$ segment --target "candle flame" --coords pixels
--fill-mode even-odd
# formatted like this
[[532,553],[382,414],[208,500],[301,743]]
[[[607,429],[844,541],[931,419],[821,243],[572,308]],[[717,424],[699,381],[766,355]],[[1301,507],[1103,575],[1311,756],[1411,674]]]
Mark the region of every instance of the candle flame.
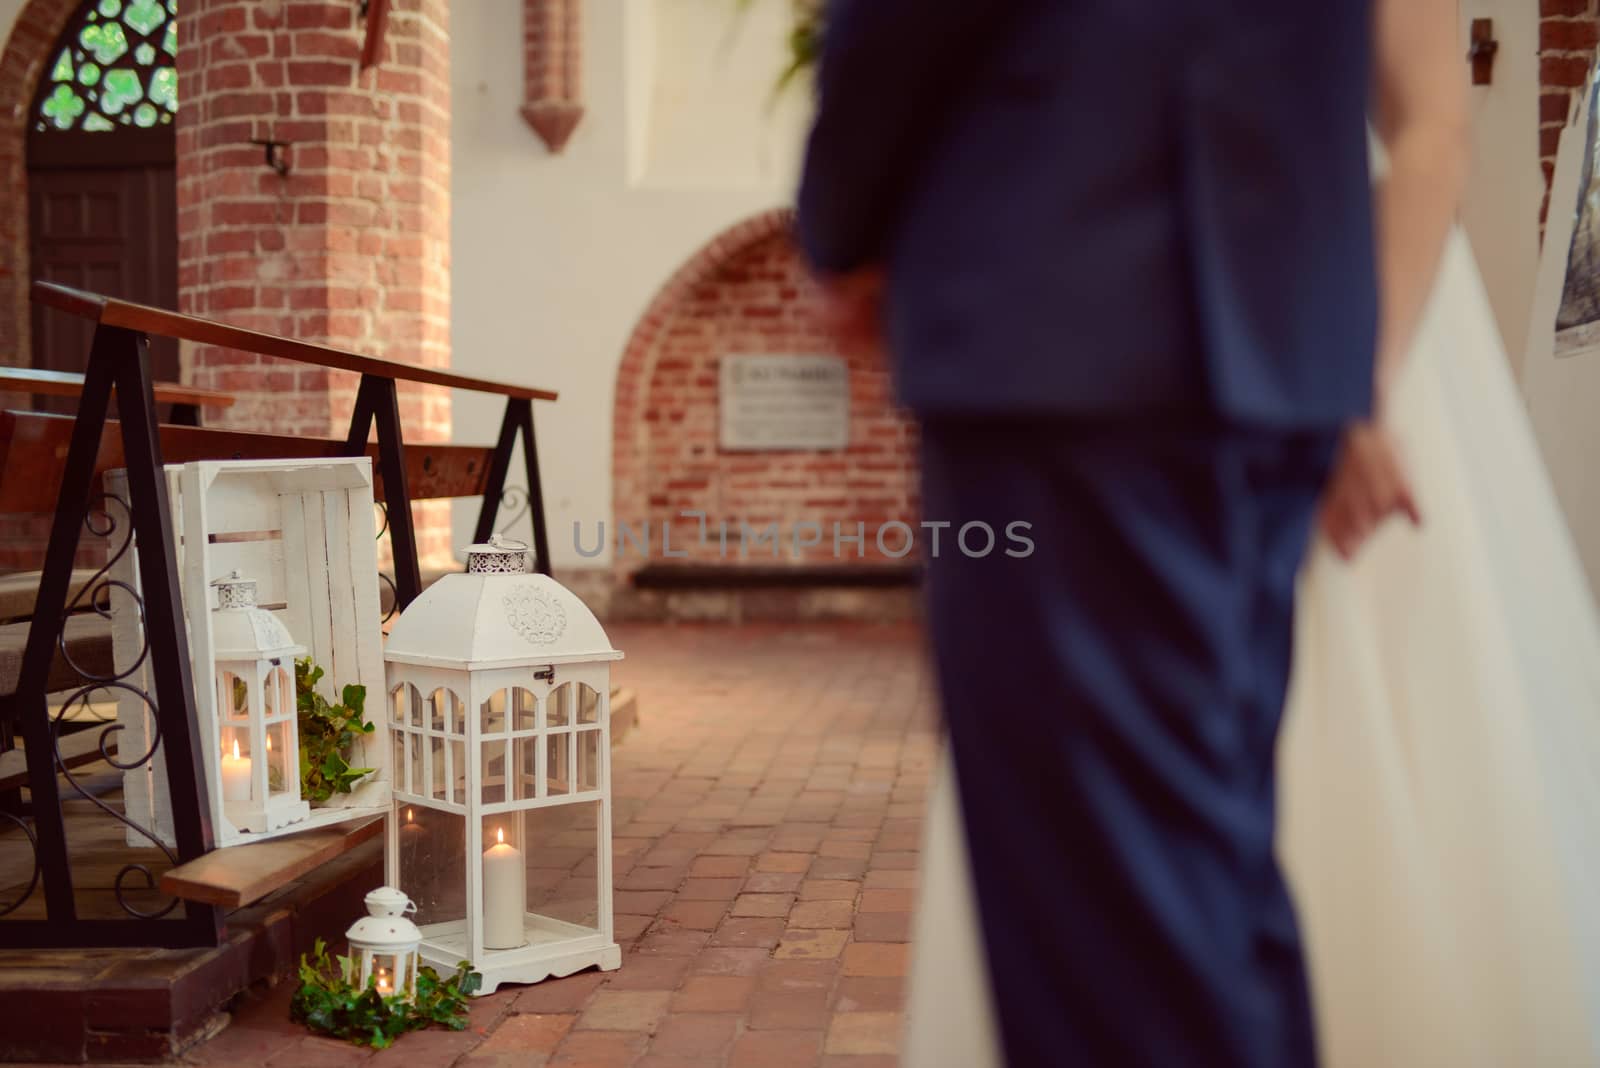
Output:
[[407,809],[406,818],[407,822],[409,823],[413,821],[413,810],[410,808]]
[[272,739],[269,734],[266,738],[266,748],[269,752],[273,749],[272,743]]
[[240,752],[238,740],[234,738],[232,745],[232,756],[235,760],[240,759]]
[[503,844],[504,840],[503,828],[497,828],[497,842]]

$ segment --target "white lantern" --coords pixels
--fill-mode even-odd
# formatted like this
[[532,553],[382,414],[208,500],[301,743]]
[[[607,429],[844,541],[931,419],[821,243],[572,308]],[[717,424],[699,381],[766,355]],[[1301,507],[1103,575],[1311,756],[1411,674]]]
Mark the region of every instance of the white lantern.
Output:
[[379,994],[386,997],[399,996],[408,1001],[414,1000],[419,962],[418,956],[421,934],[417,926],[404,914],[416,911],[416,907],[402,891],[389,887],[381,887],[368,893],[364,899],[369,915],[357,920],[346,933],[351,952],[358,968],[357,983],[364,990],[370,979]]
[[595,966],[609,970],[621,964],[612,921],[609,749],[610,662],[621,658],[595,617],[579,599],[549,577],[527,572],[527,546],[497,538],[469,548],[467,572],[443,577],[413,602],[392,627],[385,653],[391,709],[395,814],[389,825],[388,878],[418,902],[423,961],[451,971],[464,959],[483,975],[482,994],[505,982],[533,982]]
[[235,571],[211,584],[218,590],[218,605],[212,616],[218,734],[221,744],[212,782],[221,793],[227,818],[241,830],[268,831],[306,819],[310,804],[301,800],[294,659],[304,653],[277,616],[256,605],[256,582]]

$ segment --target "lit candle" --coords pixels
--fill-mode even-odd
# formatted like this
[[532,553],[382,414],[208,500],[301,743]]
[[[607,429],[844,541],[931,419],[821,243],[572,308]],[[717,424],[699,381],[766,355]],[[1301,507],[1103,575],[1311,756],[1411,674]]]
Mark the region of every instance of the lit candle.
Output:
[[222,758],[221,773],[224,799],[228,801],[249,801],[251,797],[251,761],[249,757],[241,757],[237,739],[233,740],[231,755],[225,753]]
[[503,829],[497,829],[497,843],[485,852],[483,859],[484,946],[488,949],[512,949],[525,944],[524,923],[526,878],[522,852],[504,840]]
[[391,984],[387,969],[379,968],[376,977],[376,989],[379,994],[386,996],[392,993]]

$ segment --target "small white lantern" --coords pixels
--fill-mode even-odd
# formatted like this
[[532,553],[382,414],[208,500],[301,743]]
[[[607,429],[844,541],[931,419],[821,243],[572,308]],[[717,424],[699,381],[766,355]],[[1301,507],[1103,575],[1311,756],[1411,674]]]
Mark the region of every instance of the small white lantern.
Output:
[[467,959],[482,976],[485,995],[504,982],[533,982],[595,966],[610,970],[621,964],[612,919],[609,735],[610,663],[620,658],[596,618],[576,596],[548,577],[528,572],[527,546],[497,537],[469,548],[467,572],[442,577],[410,605],[392,627],[385,652],[390,697],[395,812],[389,826],[387,878],[418,902],[422,960],[449,971]]
[[256,582],[235,571],[211,584],[218,590],[218,605],[212,615],[218,733],[221,745],[213,781],[221,792],[225,815],[239,830],[268,831],[308,818],[309,803],[301,800],[294,659],[305,652],[275,615],[256,605]]
[[419,960],[418,956],[421,934],[418,928],[405,914],[416,911],[416,907],[404,893],[391,887],[381,887],[368,893],[364,899],[369,915],[358,919],[347,931],[347,939],[358,969],[357,984],[364,989],[371,980],[378,993],[384,997],[399,996],[409,1002],[415,999]]

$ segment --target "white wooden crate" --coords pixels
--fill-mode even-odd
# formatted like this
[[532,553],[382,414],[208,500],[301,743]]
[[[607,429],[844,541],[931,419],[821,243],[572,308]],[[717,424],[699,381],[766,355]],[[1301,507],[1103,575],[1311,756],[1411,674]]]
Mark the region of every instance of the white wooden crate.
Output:
[[[207,461],[166,467],[199,724],[196,741],[213,759],[220,752],[212,648],[213,580],[236,569],[257,581],[257,603],[277,614],[325,673],[318,690],[335,701],[346,684],[367,687],[366,714],[377,730],[356,742],[351,765],[377,769],[348,795],[336,795],[304,820],[269,832],[242,832],[226,818],[217,782],[210,783],[209,798],[217,846],[242,844],[388,811],[390,797],[389,748],[377,574],[373,483],[370,459],[363,457],[313,460]],[[158,748],[153,760],[124,774],[126,814],[170,844],[173,836],[163,750]],[[136,660],[142,648],[141,621],[131,598],[114,587],[111,610],[118,668]],[[137,698],[126,694],[119,701],[119,754],[137,755],[149,750],[154,725],[148,708]],[[118,564],[111,577],[139,588],[135,546]],[[106,475],[106,492],[128,500],[123,471]],[[149,690],[148,669],[143,668],[128,680]],[[148,844],[131,829],[128,844]],[[209,759],[208,772],[215,780],[218,760]]]

